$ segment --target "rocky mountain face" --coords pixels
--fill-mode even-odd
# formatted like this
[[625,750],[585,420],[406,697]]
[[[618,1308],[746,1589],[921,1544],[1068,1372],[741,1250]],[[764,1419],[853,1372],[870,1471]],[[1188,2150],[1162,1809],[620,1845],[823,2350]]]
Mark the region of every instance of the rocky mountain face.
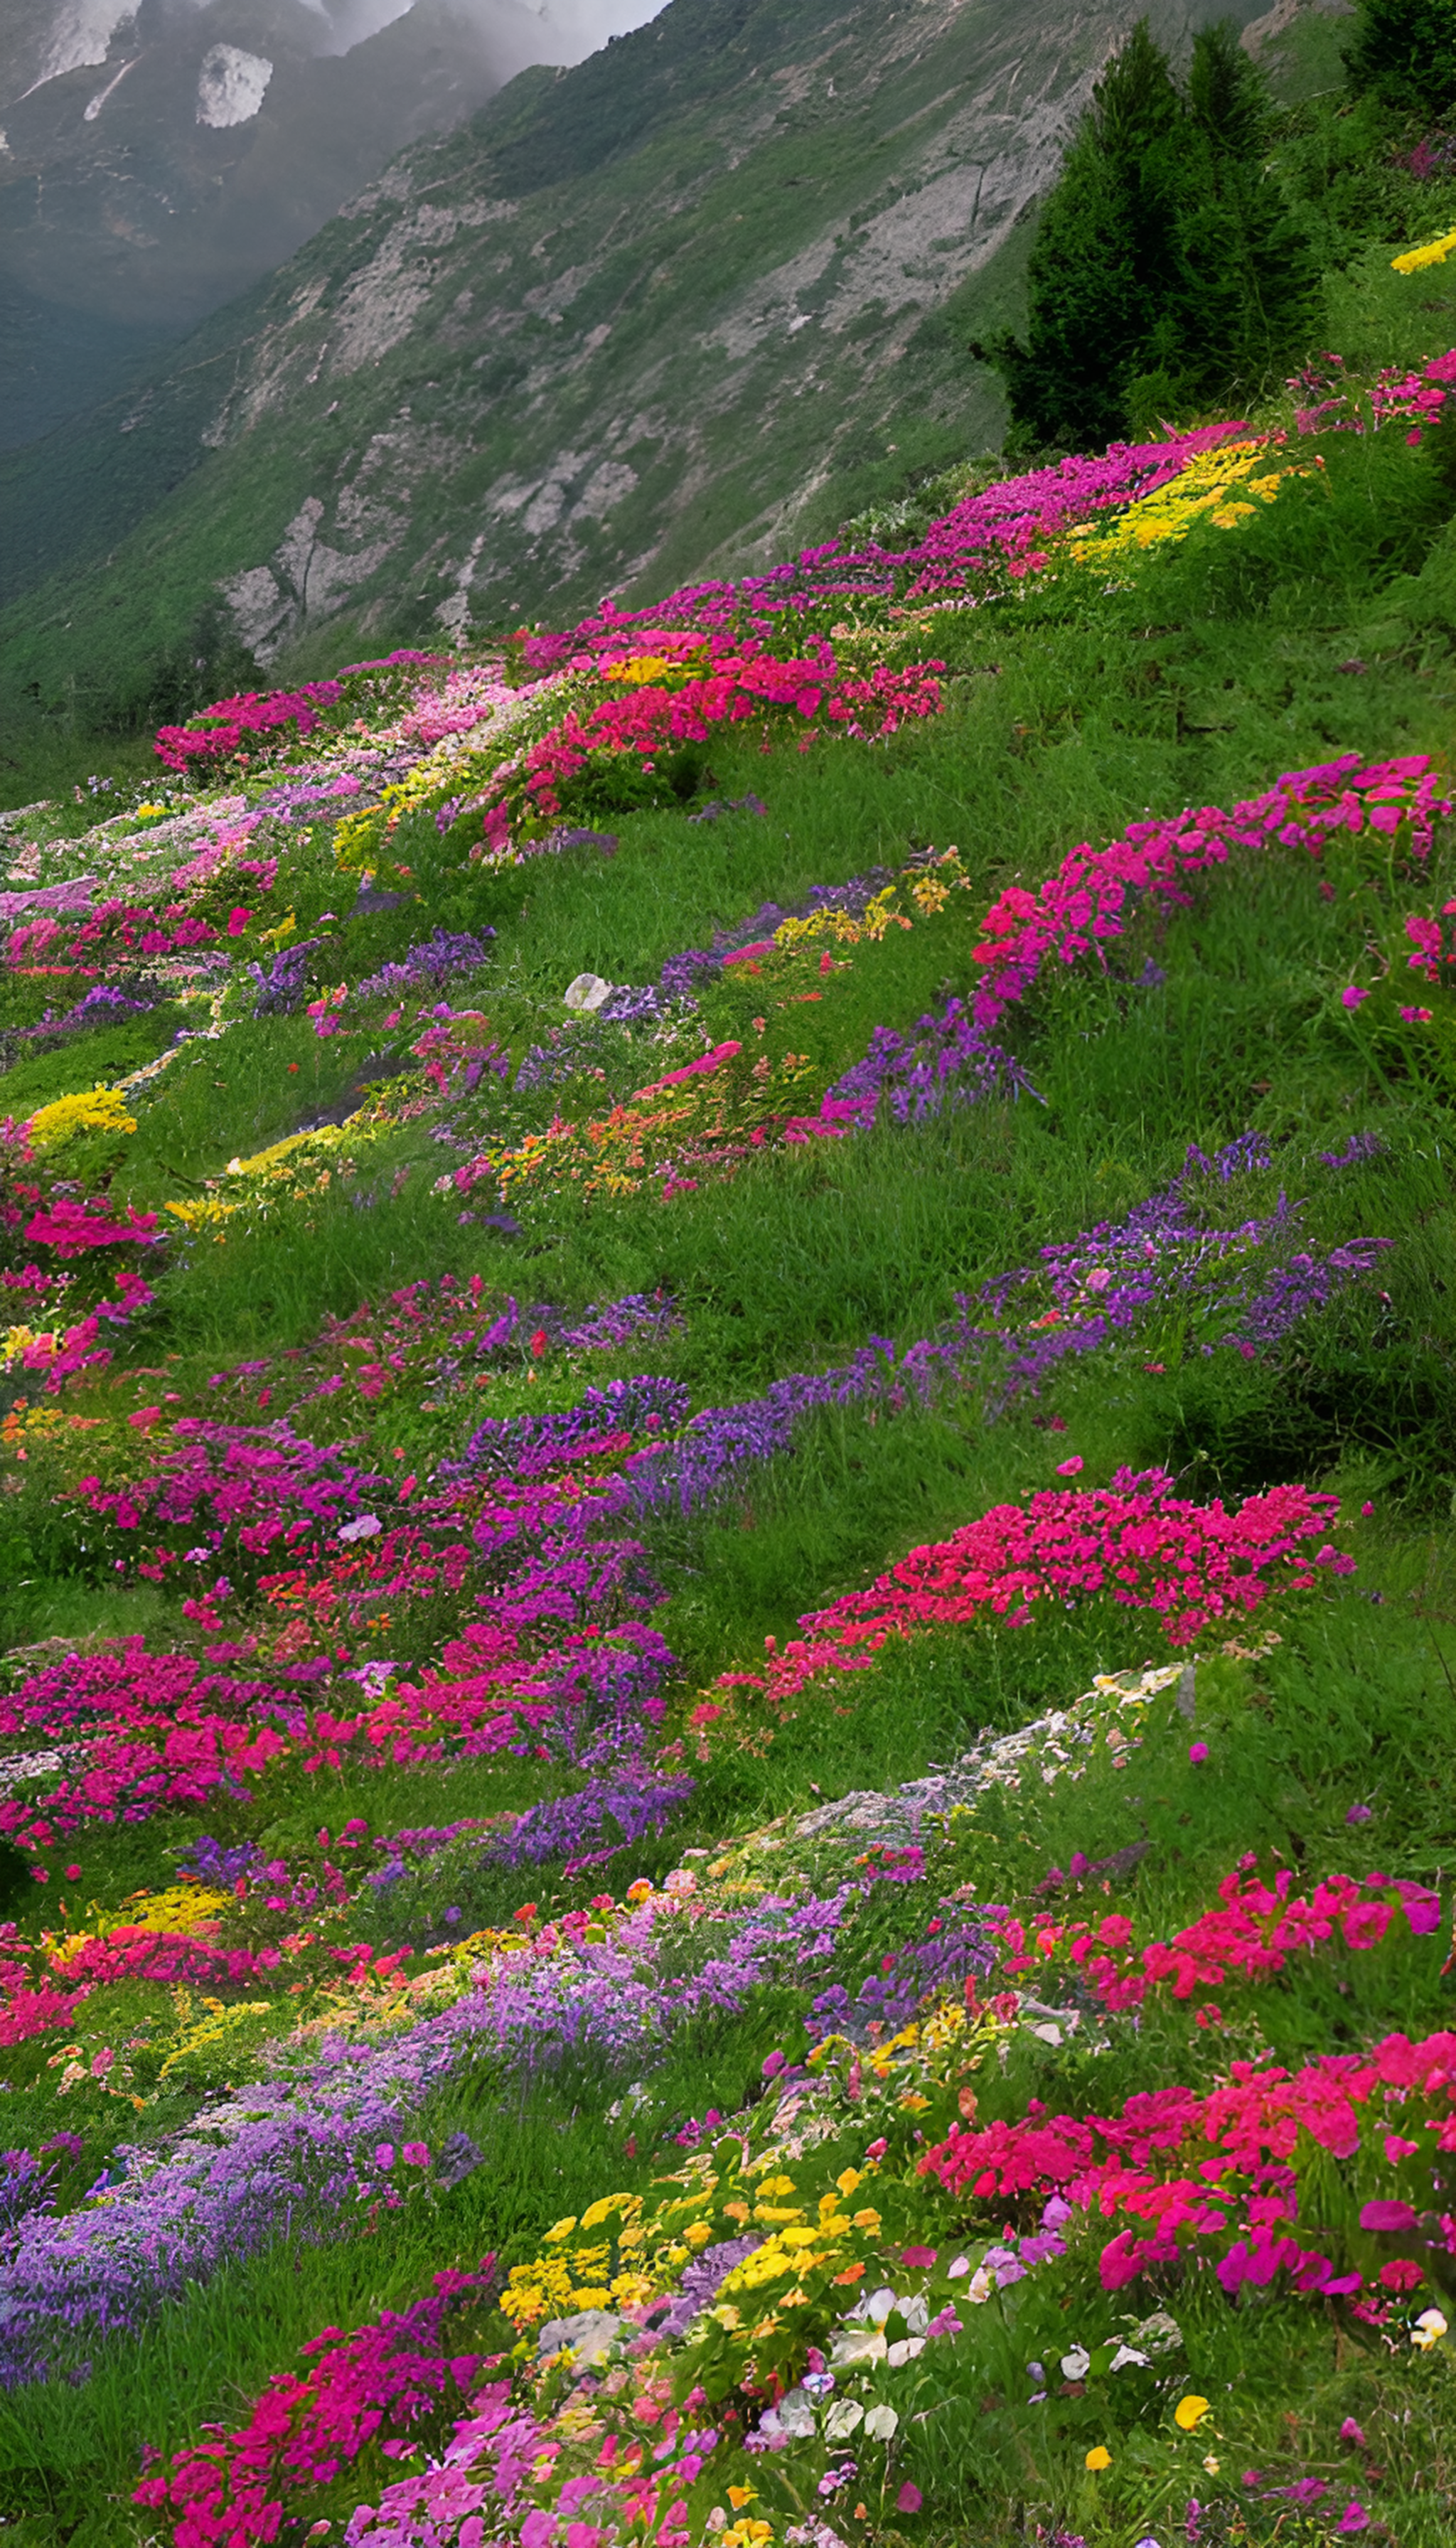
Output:
[[0,447],[15,446],[113,387],[130,368],[279,265],[410,141],[459,124],[528,63],[572,64],[611,34],[642,21],[650,0],[6,0],[0,26]]
[[[262,289],[208,327],[126,410],[99,417],[31,481],[32,581],[72,541],[113,541],[158,484],[174,487],[100,568],[48,588],[10,627],[43,689],[58,663],[125,647],[133,664],[203,608],[222,608],[259,665],[302,666],[343,647],[449,634],[769,562],[903,473],[993,444],[1001,426],[999,392],[966,355],[965,338],[1015,301],[1032,212],[1100,68],[1137,14],[1135,0],[1006,8],[1002,0],[676,0],[659,18],[564,74],[530,70],[454,135],[410,147]],[[1176,49],[1200,14],[1183,0],[1154,0],[1153,32]],[[62,525],[50,495],[63,473],[69,500]]]

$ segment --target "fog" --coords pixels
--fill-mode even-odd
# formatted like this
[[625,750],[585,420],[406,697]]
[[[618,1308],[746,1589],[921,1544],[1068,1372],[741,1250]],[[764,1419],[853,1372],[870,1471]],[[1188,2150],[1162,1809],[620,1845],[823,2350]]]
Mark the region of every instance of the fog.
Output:
[[121,389],[140,361],[276,267],[365,187],[406,144],[457,125],[530,64],[567,67],[657,14],[665,0],[0,0],[0,448],[14,447]]

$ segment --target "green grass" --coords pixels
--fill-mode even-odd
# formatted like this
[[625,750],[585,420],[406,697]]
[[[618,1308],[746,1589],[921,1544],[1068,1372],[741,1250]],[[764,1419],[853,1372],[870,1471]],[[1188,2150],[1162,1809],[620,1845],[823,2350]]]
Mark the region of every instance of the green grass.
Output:
[[[443,1155],[416,1120],[369,1153],[367,1210],[346,1191],[172,1251],[150,1319],[105,1373],[61,1401],[96,1429],[8,1469],[0,1564],[8,1641],[193,1637],[169,1592],[118,1584],[113,1552],[59,1497],[79,1461],[142,1457],[124,1417],[160,1397],[246,1422],[261,1411],[209,1386],[222,1366],[305,1347],[323,1321],[425,1275],[481,1273],[491,1293],[575,1306],[662,1287],[683,1322],[665,1338],[592,1363],[586,1377],[662,1370],[711,1406],[839,1359],[876,1333],[905,1343],[948,1327],[956,1297],[1154,1192],[1186,1157],[1257,1127],[1276,1144],[1275,1164],[1228,1190],[1230,1220],[1299,1202],[1304,1244],[1389,1236],[1378,1277],[1306,1323],[1274,1359],[1248,1362],[1178,1325],[1076,1365],[995,1421],[971,1389],[917,1410],[835,1410],[698,1515],[644,1527],[684,1700],[920,1543],[1052,1484],[1072,1448],[1089,1483],[1165,1462],[1199,1502],[1296,1478],[1341,1495],[1359,1573],[1272,1615],[1283,1642],[1252,1663],[1222,1654],[1199,1665],[1200,1766],[1170,1697],[1134,1768],[990,1798],[954,1828],[923,1885],[877,1888],[844,1952],[851,1983],[960,1886],[1025,1903],[1055,1867],[1147,1844],[1115,1899],[1152,1937],[1198,1914],[1244,1852],[1308,1877],[1371,1866],[1432,1881],[1451,1867],[1450,1735],[1456,1651],[1456,1347],[1449,1088],[1410,1069],[1340,1010],[1337,995],[1406,892],[1336,849],[1323,868],[1274,848],[1234,860],[1162,922],[1141,915],[1111,977],[1084,968],[1040,989],[1003,1031],[1042,1096],[756,1160],[738,1178],[672,1201],[526,1202],[517,1239],[466,1225],[428,1190]],[[1325,464],[1235,536],[1211,530],[1140,564],[1135,591],[1110,594],[1071,576],[988,610],[940,614],[924,640],[949,666],[946,713],[884,747],[712,748],[714,790],[762,793],[769,815],[693,826],[680,808],[622,816],[616,856],[572,855],[482,877],[419,816],[396,840],[421,900],[385,919],[347,923],[322,839],[280,881],[303,936],[327,929],[317,980],[355,979],[435,923],[499,932],[488,968],[461,988],[519,1055],[583,967],[636,982],[760,905],[956,841],[975,889],[939,918],[864,949],[790,1031],[826,1066],[973,980],[973,924],[995,891],[1152,812],[1254,795],[1281,772],[1337,755],[1443,751],[1450,729],[1456,556],[1443,453],[1333,435],[1309,449]],[[526,2257],[549,2223],[613,2186],[646,2187],[683,2116],[751,2099],[766,2050],[794,2039],[805,1993],[787,1984],[737,2021],[664,2045],[631,2131],[608,2111],[628,2080],[599,2066],[519,2081],[481,2069],[440,2092],[427,2132],[471,2131],[487,2163],[454,2192],[373,2233],[291,2238],[167,2307],[141,2335],[95,2344],[89,2382],[55,2378],[0,2398],[0,2506],[25,2548],[101,2548],[146,2535],[126,2506],[141,2453],[230,2422],[318,2330],[405,2301],[445,2261]],[[1154,1652],[1154,1622],[1109,1605],[924,1638],[774,1715],[748,1704],[706,1761],[680,1822],[604,1874],[531,1871],[542,1903],[564,1905],[854,1788],[890,1789]],[[1451,2527],[1452,2380],[1289,2304],[1224,2313],[1186,2306],[1188,2383],[1218,2397],[1227,2468],[1324,2466],[1342,2416],[1356,2414],[1389,2471],[1377,2506],[1401,2548],[1437,2548]],[[1442,1937],[1405,1960],[1314,1961],[1230,2005],[1230,2040],[1169,2003],[1098,2054],[1022,2040],[985,2112],[1091,2107],[1173,2080],[1210,2081],[1234,2046],[1288,2061],[1450,2020]],[[554,1764],[271,1775],[257,1797],[85,1836],[81,1889],[108,1907],[167,1880],[199,1828],[300,1857],[355,1815],[378,1831],[521,1809],[563,1783]],[[323,1043],[302,1019],[249,1023],[182,1057],[137,1105],[110,1189],[152,1210],[334,1100],[374,1040]],[[927,2443],[932,2508],[902,2538],[1003,2548],[1056,2522],[1104,2548],[1170,2533],[1151,2444],[1098,2494],[1070,2444],[1046,2442],[1018,2408],[977,2400]],[[117,2138],[170,2127],[221,2081],[203,2058],[142,2122],[61,2093],[43,2044],[7,2051],[6,2134],[28,2146],[86,2112],[85,2182]],[[479,1401],[316,1404],[304,1428],[419,1469],[458,1452]],[[471,1921],[507,1919],[526,1885],[456,1852],[366,1913],[375,1945],[440,1937],[447,1904]],[[169,1010],[5,1070],[0,1111],[17,1114],[147,1056],[172,1030]],[[1401,352],[1410,314],[1375,269],[1340,280],[1372,355]],[[491,1413],[569,1403],[584,1369],[547,1360],[492,1381]],[[401,1616],[396,1655],[424,1662],[454,1623],[445,1603]],[[704,994],[704,1030],[737,1035],[760,993],[730,978]],[[170,2024],[157,1985],[85,2014],[84,2026]],[[1381,1154],[1337,1176],[1319,1164],[1355,1131],[1380,1135]],[[1410,907],[1436,908],[1456,887],[1446,847]],[[342,2488],[310,2502],[309,2520],[346,2516]],[[33,1890],[6,1913],[40,1927]],[[612,1060],[632,1085],[642,1047]],[[1134,988],[1146,955],[1165,979]]]

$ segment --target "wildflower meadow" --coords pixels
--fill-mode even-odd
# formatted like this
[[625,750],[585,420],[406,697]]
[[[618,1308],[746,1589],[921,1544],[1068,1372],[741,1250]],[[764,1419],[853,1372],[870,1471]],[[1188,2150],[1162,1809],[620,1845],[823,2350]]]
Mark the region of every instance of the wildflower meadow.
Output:
[[5,816],[0,1128],[0,2528],[27,2548],[1321,2548],[1351,2538],[1438,2548],[1456,2509],[1456,2008],[1451,1954],[1456,1604],[1456,779],[1448,757],[1456,604],[1456,360],[1425,301],[1451,238],[1384,267],[1385,354],[1327,354],[1254,411],[972,485],[904,549],[847,536],[772,570],[452,650],[415,645],[161,728],[142,786],[106,775]]

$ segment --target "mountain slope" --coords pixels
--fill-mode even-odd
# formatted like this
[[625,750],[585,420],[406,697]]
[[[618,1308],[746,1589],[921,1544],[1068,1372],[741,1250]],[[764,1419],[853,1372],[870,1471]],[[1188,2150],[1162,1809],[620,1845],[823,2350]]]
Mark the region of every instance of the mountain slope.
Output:
[[[1132,8],[1002,7],[963,0],[676,0],[661,18],[566,74],[528,71],[457,134],[413,148],[246,303],[214,320],[126,414],[98,418],[65,452],[67,536],[116,540],[159,483],[174,487],[99,569],[56,586],[12,619],[12,658],[44,693],[65,668],[91,695],[116,695],[221,594],[238,638],[266,665],[327,649],[588,604],[608,589],[637,592],[769,558],[818,526],[815,499],[833,477],[836,502],[916,461],[938,462],[996,437],[997,393],[963,353],[972,321],[1015,290],[1028,213],[1053,173],[1064,136]],[[53,495],[61,453],[31,455],[29,580],[55,562],[60,534]],[[1176,46],[1200,13],[1164,0],[1153,30]]]
[[0,447],[15,446],[123,384],[129,369],[277,266],[412,139],[456,126],[530,62],[575,63],[614,30],[641,20],[635,0],[343,0],[330,11],[321,0],[148,0],[137,9],[113,0],[14,0],[0,16]]

